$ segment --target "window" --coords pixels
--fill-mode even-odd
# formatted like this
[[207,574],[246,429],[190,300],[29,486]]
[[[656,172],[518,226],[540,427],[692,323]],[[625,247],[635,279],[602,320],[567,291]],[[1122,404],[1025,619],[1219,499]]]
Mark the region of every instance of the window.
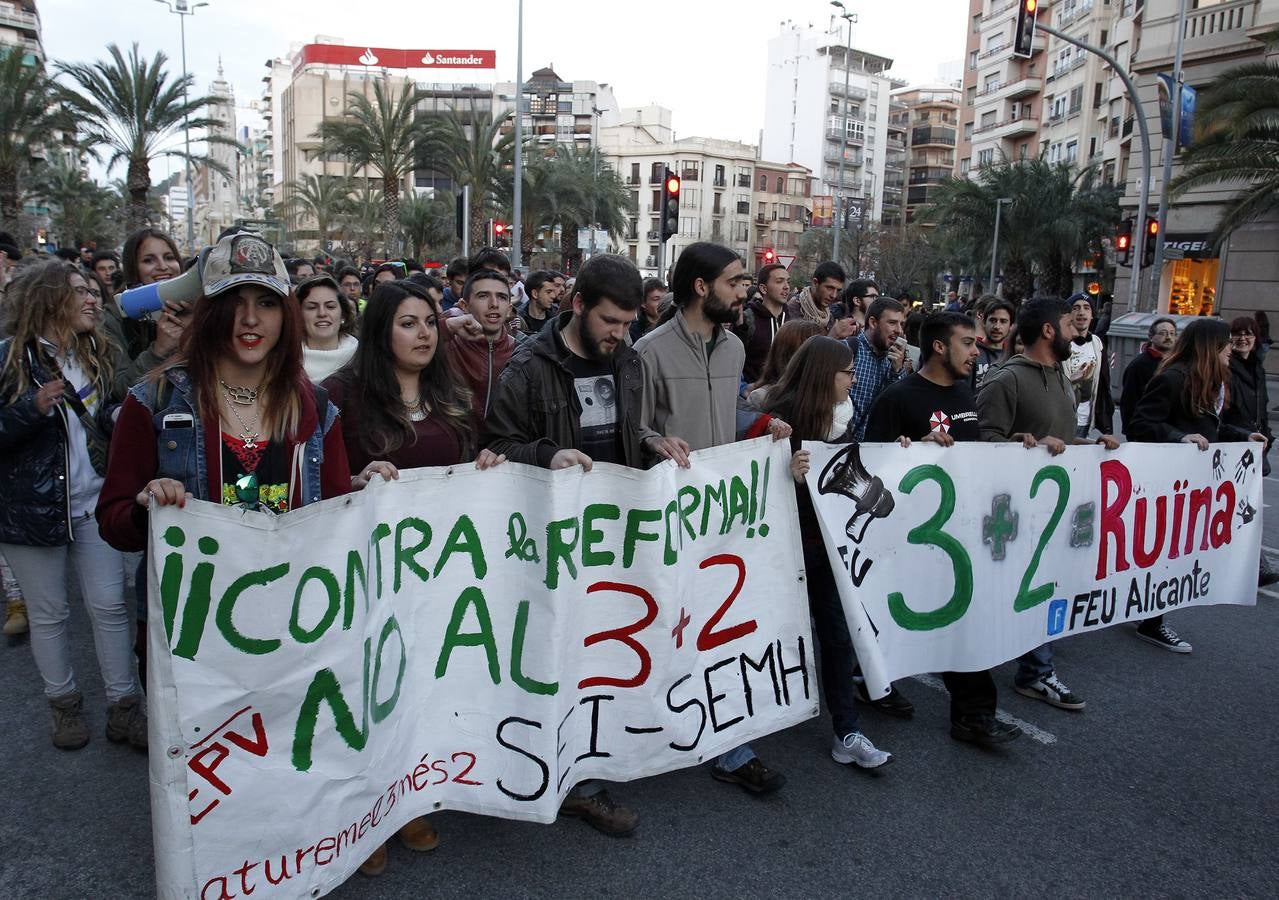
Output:
[[982,16],[980,13],[972,16],[971,27],[971,33],[980,33],[982,20]]
[[977,160],[978,166],[989,165],[993,163],[994,148],[979,151]]
[[1051,120],[1057,120],[1063,118],[1066,110],[1066,97],[1059,95],[1053,98]]
[[1030,145],[1029,142],[1023,142],[1018,148],[1018,159],[1023,161],[1028,158]]
[[682,208],[695,209],[700,208],[700,191],[697,189],[683,187],[681,191],[680,203]]
[[1107,29],[1102,29],[1100,33],[1100,37],[1099,46],[1105,48],[1108,43],[1109,33]]
[[1096,156],[1097,152],[1097,138],[1094,137],[1090,139],[1089,160]]
[[718,187],[722,187],[726,186],[726,179],[725,166],[716,164],[714,172],[714,185]]
[[1062,142],[1055,142],[1050,145],[1048,156],[1049,162],[1054,163],[1061,161],[1062,151]]
[[766,192],[767,190],[768,179],[767,175],[761,173],[759,176],[758,190],[762,192]]
[[1076,161],[1078,157],[1078,142],[1073,140],[1066,143],[1065,152],[1065,162],[1072,163]]
[[1103,96],[1104,84],[1100,82],[1094,84],[1093,109],[1099,109],[1103,104]]
[[968,69],[973,70],[977,69],[978,50],[974,50],[970,51],[968,61]]
[[974,122],[968,122],[964,124],[963,135],[965,141],[971,141],[974,126]]
[[678,163],[678,173],[683,180],[688,181],[700,181],[700,161],[694,160],[685,160]]
[[700,237],[700,220],[696,217],[681,217],[679,221],[679,235],[696,238]]
[[650,208],[653,211],[659,211],[661,207],[662,190],[654,190],[652,193],[652,204]]
[[780,194],[785,194],[785,180],[783,176],[777,176],[776,181],[776,189],[775,193]]
[[991,127],[995,125],[997,112],[994,110],[983,112],[980,122],[980,126],[983,130]]
[[1070,93],[1069,98],[1069,114],[1074,114],[1079,113],[1082,107],[1084,86],[1080,85],[1073,88]]
[[631,174],[628,183],[631,184],[638,184],[640,180],[640,163],[636,162],[631,164]]
[[960,160],[959,170],[961,175],[967,175],[971,167],[971,158],[966,157]]
[[976,94],[976,85],[967,87],[966,92],[966,104],[970,106],[974,105]]

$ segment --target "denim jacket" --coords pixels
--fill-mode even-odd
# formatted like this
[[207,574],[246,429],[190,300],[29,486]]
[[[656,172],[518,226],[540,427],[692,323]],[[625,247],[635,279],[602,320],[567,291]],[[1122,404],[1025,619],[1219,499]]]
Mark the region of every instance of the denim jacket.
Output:
[[[189,375],[185,367],[175,366],[165,371],[163,384],[150,379],[132,387],[129,393],[151,413],[157,444],[157,478],[171,478],[181,482],[196,499],[209,500],[208,485],[209,462],[206,458],[203,422],[197,413]],[[327,401],[327,391],[315,386],[318,426],[305,442],[295,448],[292,475],[301,475],[296,490],[292,492],[299,506],[319,501],[321,497],[321,467],[324,458],[323,441],[338,415],[337,407]],[[164,421],[170,416],[190,419],[191,427],[173,427],[173,419],[167,428]]]

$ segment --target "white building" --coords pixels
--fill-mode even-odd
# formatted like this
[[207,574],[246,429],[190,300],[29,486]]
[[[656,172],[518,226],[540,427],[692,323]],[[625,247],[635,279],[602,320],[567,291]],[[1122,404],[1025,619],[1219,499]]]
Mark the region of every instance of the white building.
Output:
[[698,241],[713,241],[729,247],[750,264],[753,258],[751,227],[754,168],[758,149],[753,145],[701,137],[676,139],[670,125],[670,112],[660,106],[621,109],[619,124],[600,128],[600,151],[632,193],[637,211],[624,237],[613,249],[632,258],[646,276],[666,277],[658,270],[660,249],[659,221],[664,173],[668,167],[681,178],[679,232],[666,243],[665,265],[668,269],[685,246]]
[[[540,148],[551,149],[557,144],[589,148],[597,142],[600,127],[612,125],[620,121],[620,112],[617,101],[609,85],[583,80],[569,82],[561,78],[550,65],[534,71],[523,83],[522,130],[525,136]],[[495,113],[499,118],[513,111],[516,86],[514,82],[500,82],[493,87]]]
[[[215,243],[219,233],[234,222],[240,215],[239,164],[240,151],[235,145],[209,142],[206,155],[223,171],[201,164],[196,167],[194,186],[195,208],[195,232],[197,247]],[[237,134],[233,89],[224,77],[222,66],[219,61],[218,74],[208,93],[212,99],[205,112],[207,117],[217,122],[210,130],[210,134],[233,141]]]
[[846,199],[870,205],[874,222],[882,218],[886,160],[889,153],[890,90],[900,85],[887,76],[893,60],[856,49],[846,52],[847,35],[837,19],[829,30],[803,28],[792,22],[784,22],[781,33],[768,42],[764,127],[760,151],[764,159],[798,163],[812,170],[817,178],[815,195],[834,195],[838,190],[838,168],[842,154],[845,166],[843,186]]

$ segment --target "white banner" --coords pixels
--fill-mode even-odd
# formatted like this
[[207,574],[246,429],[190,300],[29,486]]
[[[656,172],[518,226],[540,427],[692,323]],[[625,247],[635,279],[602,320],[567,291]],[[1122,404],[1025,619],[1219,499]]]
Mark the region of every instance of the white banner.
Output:
[[1255,604],[1263,509],[1259,444],[1218,444],[1205,453],[1189,445],[1125,444],[1112,453],[1100,447],[1072,447],[1058,457],[1012,444],[967,443],[944,449],[932,444],[839,446],[808,442],[813,458],[808,480],[858,656],[868,684],[881,696],[892,680],[924,672],[981,670],[1004,662],[1048,641],[1193,605]]
[[441,808],[550,823],[572,785],[589,778],[623,781],[697,764],[746,742],[817,714],[817,689],[787,444],[766,439],[698,453],[689,471],[667,464],[647,473],[609,465],[552,472],[508,463],[484,473],[467,466],[402,473],[401,480],[276,517],[198,502],[153,512],[150,541],[150,695],[152,807],[159,894],[164,897],[316,897],[331,891],[410,818]]

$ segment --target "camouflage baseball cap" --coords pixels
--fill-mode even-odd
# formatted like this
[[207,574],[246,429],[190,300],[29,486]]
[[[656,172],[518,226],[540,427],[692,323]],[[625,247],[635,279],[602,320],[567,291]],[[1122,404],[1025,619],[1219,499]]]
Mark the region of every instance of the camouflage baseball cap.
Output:
[[287,270],[279,253],[257,233],[242,231],[222,238],[207,253],[202,261],[201,276],[204,296],[211,297],[243,284],[258,284],[283,297],[289,294],[290,282]]

